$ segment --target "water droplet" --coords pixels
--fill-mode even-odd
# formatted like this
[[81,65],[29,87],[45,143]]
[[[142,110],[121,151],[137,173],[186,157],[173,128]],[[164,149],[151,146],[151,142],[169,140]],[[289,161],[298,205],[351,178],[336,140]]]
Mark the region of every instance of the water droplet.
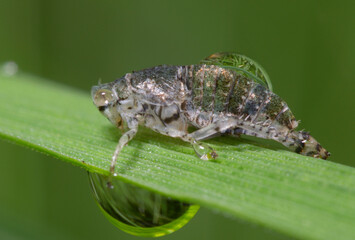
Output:
[[8,61],[10,62],[6,62],[2,65],[2,69],[1,69],[4,75],[8,76],[12,76],[15,75],[18,71],[18,65],[14,62],[12,61]]
[[109,177],[95,173],[89,173],[89,179],[94,196],[101,210],[111,223],[120,229],[132,235],[150,237],[157,237],[166,235],[175,232],[191,220],[198,210],[199,206],[181,202],[170,198],[124,182],[117,179],[113,179],[111,184],[112,188],[107,187],[108,183]]

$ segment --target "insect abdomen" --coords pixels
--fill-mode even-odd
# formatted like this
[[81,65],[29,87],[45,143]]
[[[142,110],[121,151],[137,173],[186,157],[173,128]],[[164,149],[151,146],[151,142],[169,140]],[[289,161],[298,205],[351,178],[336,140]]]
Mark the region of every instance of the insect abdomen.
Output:
[[297,125],[295,118],[285,102],[278,96],[262,85],[255,82],[250,79],[235,72],[234,71],[211,65],[201,65],[195,67],[193,82],[193,89],[192,100],[195,107],[201,111],[208,112],[212,115],[221,113],[234,115],[236,117],[245,119],[257,123],[263,123],[263,126],[279,125],[284,126],[290,129],[294,129]]
[[238,75],[234,72],[217,66],[201,65],[195,66],[193,81],[192,99],[194,106],[202,111],[214,113],[225,112],[227,108],[228,103],[230,96],[230,91],[232,91],[232,85],[235,84],[235,79]]

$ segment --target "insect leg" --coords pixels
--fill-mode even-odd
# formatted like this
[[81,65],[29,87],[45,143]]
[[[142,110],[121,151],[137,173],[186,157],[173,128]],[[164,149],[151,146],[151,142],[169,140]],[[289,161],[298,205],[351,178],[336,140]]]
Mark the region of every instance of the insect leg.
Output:
[[205,160],[209,160],[214,159],[218,156],[214,149],[212,148],[208,145],[204,143],[199,142],[198,140],[202,140],[214,137],[222,134],[229,129],[236,126],[237,125],[237,121],[229,119],[227,120],[213,123],[192,133],[188,135],[192,140],[190,141],[196,153],[201,159]]
[[139,125],[135,124],[131,126],[130,125],[129,123],[128,126],[130,129],[130,130],[124,133],[119,140],[114,153],[112,157],[112,159],[110,167],[110,171],[111,175],[115,176],[118,175],[114,172],[117,161],[118,156],[123,147],[135,136],[138,130],[138,126]]
[[202,140],[215,137],[216,136],[224,134],[230,129],[236,128],[240,126],[237,120],[233,119],[224,119],[226,120],[221,120],[217,122],[212,123],[207,126],[196,131],[191,133],[190,135],[197,140]]

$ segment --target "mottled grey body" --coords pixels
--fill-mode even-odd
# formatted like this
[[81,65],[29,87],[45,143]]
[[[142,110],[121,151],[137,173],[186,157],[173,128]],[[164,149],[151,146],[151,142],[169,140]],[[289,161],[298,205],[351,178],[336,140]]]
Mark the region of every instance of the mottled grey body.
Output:
[[[191,65],[189,66],[160,66],[127,74],[123,77],[111,83],[101,85],[93,88],[92,92],[95,103],[103,114],[118,127],[122,126],[122,120],[126,122],[130,131],[121,137],[117,152],[136,134],[138,125],[144,125],[162,134],[183,139],[192,143],[197,155],[206,160],[217,156],[209,146],[197,141],[223,134],[238,135],[244,134],[279,141],[292,150],[305,155],[324,158],[328,157],[328,152],[320,146],[318,142],[307,133],[294,131],[298,124],[286,103],[278,96],[262,85],[231,70],[212,65]],[[189,134],[187,128],[192,125],[200,129]]]

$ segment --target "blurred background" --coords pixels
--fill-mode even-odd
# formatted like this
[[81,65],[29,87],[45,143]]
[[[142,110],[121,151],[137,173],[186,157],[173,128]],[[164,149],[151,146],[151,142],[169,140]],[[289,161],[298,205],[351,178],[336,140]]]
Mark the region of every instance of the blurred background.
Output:
[[[192,64],[215,52],[234,51],[247,55],[261,64],[269,73],[276,93],[286,101],[298,119],[302,120],[300,127],[310,131],[332,154],[330,161],[355,167],[352,150],[354,149],[354,116],[355,36],[354,1],[313,1],[308,0],[290,1],[240,1],[164,1],[160,0],[118,1],[69,0],[65,1],[39,0],[0,0],[0,62],[15,61],[20,70],[85,91],[89,96],[91,87],[100,79],[104,82],[112,81],[128,72],[162,64]],[[7,142],[0,141],[0,239],[137,239],[118,230],[106,220],[97,207],[91,195],[86,172],[61,161]],[[161,239],[289,239],[285,235],[202,208],[195,218],[179,231]]]

